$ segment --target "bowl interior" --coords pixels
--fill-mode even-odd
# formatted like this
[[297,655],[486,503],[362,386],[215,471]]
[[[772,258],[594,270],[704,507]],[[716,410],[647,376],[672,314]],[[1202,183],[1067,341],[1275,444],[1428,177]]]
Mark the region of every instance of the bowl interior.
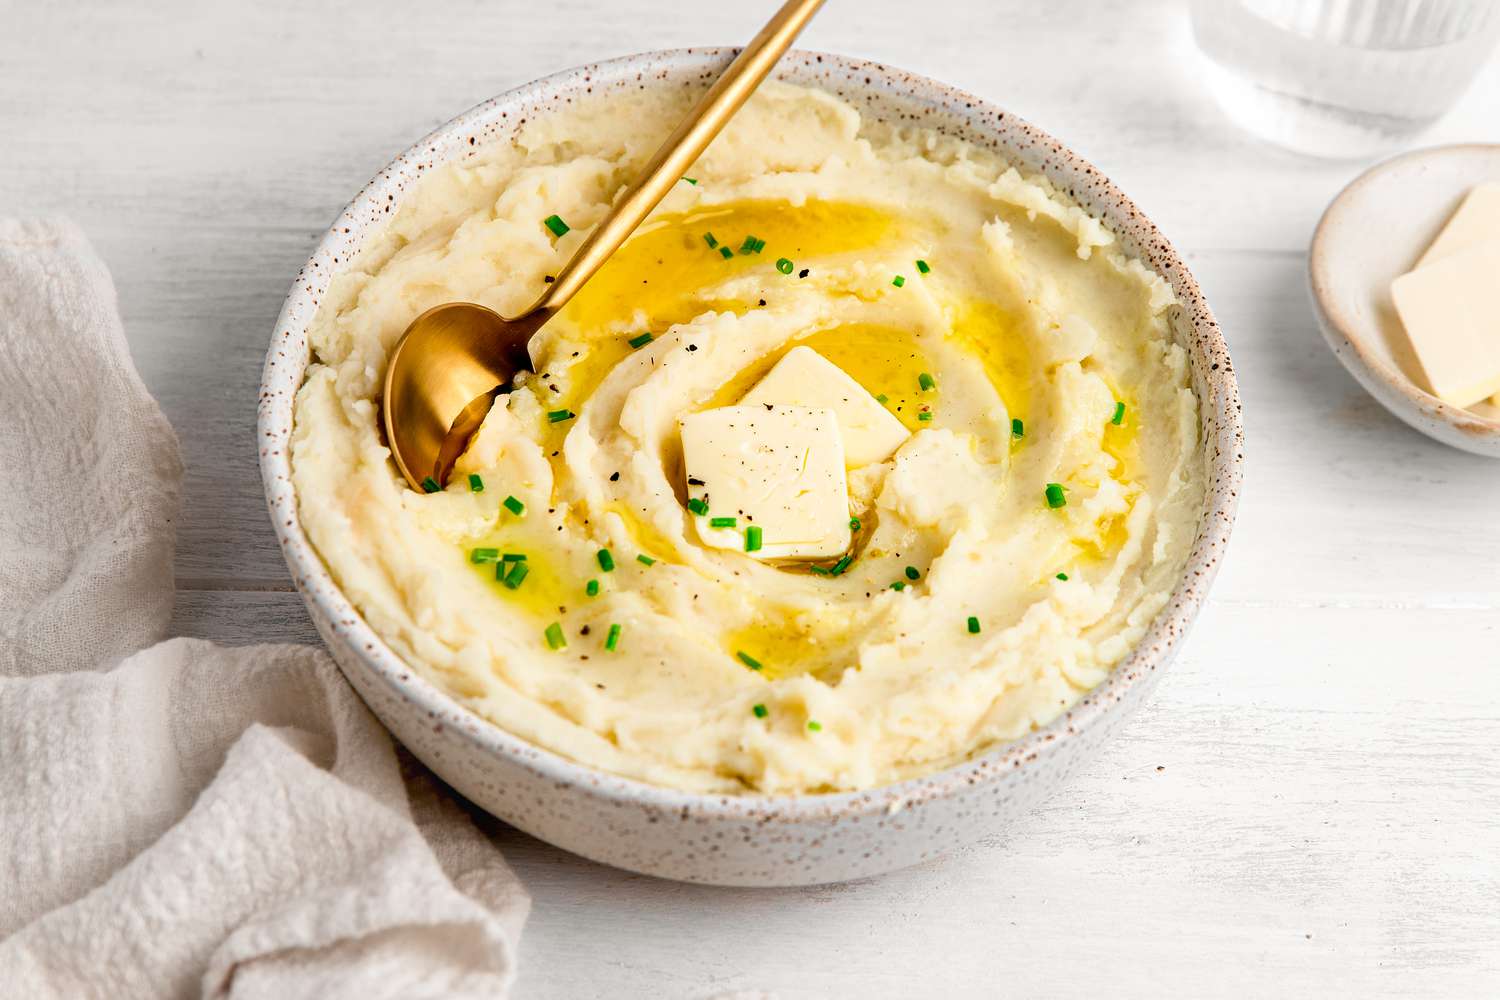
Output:
[[1309,264],[1312,289],[1325,322],[1349,344],[1338,356],[1363,381],[1375,379],[1389,390],[1376,396],[1410,422],[1412,415],[1459,428],[1477,442],[1492,434],[1495,452],[1500,455],[1500,408],[1484,402],[1468,409],[1454,407],[1429,394],[1420,376],[1420,369],[1390,296],[1391,280],[1410,270],[1450,217],[1469,190],[1481,182],[1500,180],[1500,145],[1473,144],[1419,150],[1382,163],[1355,180],[1334,200],[1319,226],[1311,246]]
[[733,799],[673,791],[602,773],[531,745],[476,717],[405,665],[373,631],[336,585],[301,529],[287,455],[294,397],[309,361],[306,329],[330,280],[389,219],[402,194],[437,165],[471,156],[482,143],[507,140],[528,118],[617,89],[708,86],[736,52],[724,47],[647,53],[570,70],[513,90],[454,118],[395,159],[345,209],[299,274],[283,309],[267,358],[260,404],[261,465],[272,519],[295,581],[305,597],[376,676],[416,708],[449,718],[467,717],[461,733],[485,752],[520,759],[550,780],[590,786],[594,794],[649,802],[706,816],[732,812],[793,818],[891,811],[1034,762],[1105,713],[1174,652],[1200,608],[1226,547],[1237,503],[1243,456],[1239,393],[1222,336],[1194,280],[1173,248],[1148,219],[1097,170],[1043,132],[970,94],[917,75],[868,61],[798,50],[782,58],[776,77],[833,92],[875,118],[936,130],[1000,152],[1024,170],[1044,175],[1110,228],[1127,250],[1168,280],[1182,304],[1173,318],[1174,334],[1190,354],[1193,382],[1201,403],[1200,443],[1208,469],[1208,490],[1193,547],[1173,595],[1140,643],[1099,686],[1059,719],[1039,732],[933,775],[863,792],[813,796]]

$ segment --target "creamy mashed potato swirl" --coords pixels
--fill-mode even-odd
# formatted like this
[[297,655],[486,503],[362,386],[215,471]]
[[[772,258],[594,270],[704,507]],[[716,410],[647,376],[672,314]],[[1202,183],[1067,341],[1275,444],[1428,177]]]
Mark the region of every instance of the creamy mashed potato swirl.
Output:
[[[1206,484],[1186,355],[1170,336],[1171,290],[1063,194],[985,151],[929,132],[871,122],[828,93],[768,84],[616,258],[534,343],[535,368],[498,399],[444,492],[412,492],[395,470],[379,429],[378,395],[388,352],[415,315],[444,301],[471,300],[511,315],[531,303],[685,108],[674,95],[611,96],[567,114],[528,123],[514,143],[497,143],[431,175],[403,201],[384,234],[334,283],[310,329],[315,361],[297,400],[292,459],[303,525],[344,591],[394,650],[477,713],[519,736],[584,763],[660,785],[705,792],[808,793],[866,788],[946,767],[1047,723],[1098,683],[1142,635],[1177,580],[1193,536]],[[845,370],[912,432],[890,460],[848,470],[854,556],[839,576],[701,545],[687,508],[678,418],[736,401],[791,347],[806,344]],[[484,550],[526,555],[527,575],[515,590],[499,582]],[[555,213],[572,227],[559,239],[542,222]],[[1048,506],[1047,485],[1063,486],[1064,507]],[[765,241],[761,252],[739,252],[748,236]]]

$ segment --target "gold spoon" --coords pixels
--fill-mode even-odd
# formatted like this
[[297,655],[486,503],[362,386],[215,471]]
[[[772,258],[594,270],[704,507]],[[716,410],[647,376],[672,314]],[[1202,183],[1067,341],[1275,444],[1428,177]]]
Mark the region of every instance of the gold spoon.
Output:
[[819,8],[824,0],[788,0],[734,61],[657,151],[640,178],[621,198],[611,213],[594,229],[542,296],[518,317],[508,319],[481,305],[461,302],[442,304],[417,316],[394,347],[388,363],[381,411],[395,464],[415,489],[423,490],[429,478],[441,487],[488,411],[496,391],[508,386],[517,371],[533,369],[528,344],[537,331],[563,308],[635,230],[747,100]]

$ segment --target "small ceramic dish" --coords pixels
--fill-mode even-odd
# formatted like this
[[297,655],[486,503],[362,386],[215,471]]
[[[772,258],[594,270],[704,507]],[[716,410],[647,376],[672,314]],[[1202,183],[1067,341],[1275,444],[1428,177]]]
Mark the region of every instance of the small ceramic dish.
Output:
[[1443,402],[1425,389],[1408,339],[1390,298],[1391,280],[1410,270],[1470,190],[1482,182],[1500,180],[1500,144],[1465,144],[1412,151],[1375,166],[1350,183],[1330,204],[1314,233],[1309,252],[1309,286],[1320,329],[1338,359],[1371,394],[1398,418],[1436,440],[1471,453],[1500,458],[1500,407],[1484,402],[1466,410]]
[[1167,280],[1181,303],[1171,314],[1173,336],[1186,350],[1200,407],[1199,446],[1208,486],[1192,548],[1170,598],[1139,643],[1094,690],[1047,727],[935,774],[855,793],[796,796],[695,795],[621,778],[547,751],[479,718],[402,661],[371,628],[331,576],[302,528],[288,457],[295,397],[310,362],[307,327],[331,281],[380,233],[403,198],[435,167],[472,156],[483,143],[509,141],[526,121],[573,103],[646,87],[703,89],[735,56],[730,48],[704,48],[647,53],[573,69],[503,94],[455,118],[397,157],[345,209],[298,275],[278,319],[266,361],[259,405],[260,461],[271,517],[294,580],[334,658],[369,707],[413,753],[468,798],[512,825],[572,852],[618,867],[686,881],[756,886],[828,883],[881,873],[930,859],[994,831],[1029,810],[1083,764],[1150,694],[1199,613],[1225,550],[1237,507],[1243,457],[1240,397],[1224,340],[1195,280],[1174,248],[1130,200],[1096,169],[1046,133],[969,93],[878,63],[813,52],[790,52],[777,67],[779,79],[833,91],[871,117],[923,126],[999,151],[1024,170],[1044,174],[1115,234],[1123,247]]

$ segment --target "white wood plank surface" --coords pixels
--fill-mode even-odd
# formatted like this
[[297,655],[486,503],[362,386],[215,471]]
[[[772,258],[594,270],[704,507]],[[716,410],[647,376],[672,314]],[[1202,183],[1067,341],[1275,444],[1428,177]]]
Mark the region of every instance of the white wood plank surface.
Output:
[[[1263,146],[1236,131],[1202,91],[1180,3],[834,0],[809,30],[805,46],[868,56],[945,79],[1002,103],[1074,145],[1127,189],[1185,253],[1225,326],[1244,392],[1250,466],[1232,554],[1187,650],[1141,718],[1052,802],[1002,836],[922,868],[847,886],[770,893],[681,886],[600,868],[497,825],[495,833],[536,897],[524,943],[521,997],[707,996],[733,989],[773,990],[780,996],[1500,996],[1500,465],[1448,450],[1406,429],[1362,392],[1324,348],[1306,304],[1304,248],[1323,206],[1364,164],[1310,161]],[[113,270],[136,363],[181,435],[188,472],[179,540],[177,632],[229,642],[317,641],[277,552],[260,496],[252,429],[261,358],[289,281],[337,210],[384,162],[426,130],[495,92],[566,66],[648,48],[743,41],[772,6],[601,0],[230,4],[0,2],[0,214],[68,213],[83,224]],[[1500,140],[1500,63],[1492,63],[1456,109],[1423,141]]]

